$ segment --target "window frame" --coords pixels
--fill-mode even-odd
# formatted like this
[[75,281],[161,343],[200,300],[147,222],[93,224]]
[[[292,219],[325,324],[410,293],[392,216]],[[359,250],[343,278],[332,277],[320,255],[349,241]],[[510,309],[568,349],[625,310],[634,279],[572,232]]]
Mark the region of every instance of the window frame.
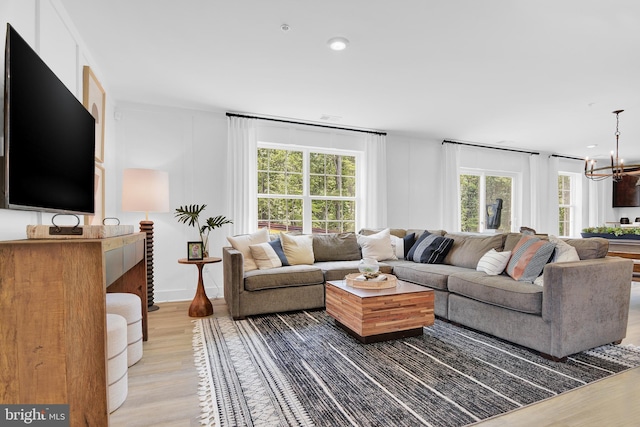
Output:
[[[558,171],[558,175],[557,179],[558,183],[558,233],[560,237],[564,237],[579,236],[582,228],[581,222],[582,216],[582,175],[579,173],[563,171]],[[569,205],[561,204],[559,196],[560,186],[559,177],[564,176],[569,177],[569,183],[570,187],[569,192]],[[569,235],[560,235],[560,208],[569,208]]]
[[[486,215],[486,177],[490,176],[511,178],[511,199],[510,208],[511,214],[509,231],[513,233],[519,219],[519,213],[516,208],[519,203],[519,196],[516,190],[521,184],[521,174],[516,172],[464,167],[460,167],[458,173],[458,185],[461,185],[461,175],[472,175],[480,177],[479,194],[480,198],[479,203],[479,228],[478,233],[483,233],[487,231],[486,224],[487,220]],[[457,204],[458,202],[459,222],[460,228],[462,228],[462,214],[461,197],[458,197]]]
[[[362,185],[363,173],[361,165],[364,153],[360,151],[293,144],[287,144],[258,141],[256,150],[262,149],[271,149],[291,151],[299,151],[303,153],[303,169],[302,173],[303,187],[302,195],[297,195],[267,194],[256,192],[256,199],[264,198],[283,199],[297,199],[302,200],[302,234],[313,234],[312,200],[327,200],[354,201],[355,207],[354,230],[358,230],[359,224],[358,212],[359,206],[362,206]],[[314,196],[310,195],[310,153],[315,153],[328,155],[351,156],[355,157],[355,196]],[[255,169],[258,173],[258,164]]]

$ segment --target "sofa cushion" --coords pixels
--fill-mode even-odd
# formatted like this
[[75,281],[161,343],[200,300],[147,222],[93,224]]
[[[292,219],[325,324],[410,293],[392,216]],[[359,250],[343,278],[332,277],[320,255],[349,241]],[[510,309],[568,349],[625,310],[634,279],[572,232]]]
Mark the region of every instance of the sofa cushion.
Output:
[[[332,261],[330,262],[316,262],[314,266],[321,268],[323,272],[326,281],[343,280],[347,274],[359,273],[358,268],[360,261]],[[385,263],[378,263],[380,272],[390,274],[393,270],[391,266]]]
[[395,254],[398,259],[404,259],[407,257],[408,253],[415,242],[415,233],[410,233],[401,238],[393,235],[391,235],[392,246]]
[[276,253],[280,259],[281,263],[282,266],[286,266],[290,265],[287,259],[282,246],[281,241],[279,238],[274,239],[276,240],[271,240],[269,243],[273,248]]
[[515,280],[527,282],[533,282],[542,272],[545,266],[549,261],[555,249],[555,245],[551,242],[545,241],[530,235],[524,235],[513,249],[511,258],[507,266],[506,273]]
[[441,264],[449,251],[453,243],[453,239],[441,236],[439,236],[425,232],[412,247],[407,256],[408,259],[415,262],[433,264]]
[[252,256],[249,246],[254,244],[265,243],[269,241],[269,233],[267,228],[263,228],[250,234],[227,237],[232,247],[242,253],[244,261],[243,267],[245,272],[248,271],[255,270],[258,268]]
[[492,248],[486,253],[482,257],[478,262],[476,269],[478,271],[484,272],[490,275],[497,275],[502,274],[506,267],[508,263],[511,256],[511,251],[505,251],[499,252]]
[[443,263],[463,267],[476,269],[478,262],[483,255],[493,248],[497,251],[503,251],[505,234],[494,234],[486,236],[482,235],[476,235],[456,233],[448,233],[444,235],[454,240],[453,246],[445,258]]
[[356,236],[354,233],[331,233],[329,234],[313,234],[313,248],[314,258],[316,262],[335,261],[342,261],[361,260],[361,255]]
[[318,267],[311,265],[295,265],[265,270],[254,270],[245,273],[244,282],[244,288],[248,291],[254,291],[292,286],[314,285],[324,283],[324,276],[322,270]]
[[575,248],[581,260],[603,258],[608,255],[609,243],[607,239],[599,237],[593,237],[589,238],[585,238],[571,239],[572,238],[561,239]]
[[387,263],[393,266],[393,274],[399,279],[436,289],[447,291],[447,281],[450,274],[469,271],[468,269],[444,264],[425,264],[408,261],[391,261]]
[[283,266],[280,258],[274,249],[270,242],[261,243],[249,246],[252,256],[259,270],[264,270]]
[[387,228],[375,234],[369,235],[358,235],[357,238],[358,243],[361,248],[363,258],[373,258],[379,261],[391,259],[396,259],[391,242],[390,233],[390,229]]
[[280,237],[282,244],[284,253],[290,265],[310,265],[314,263],[313,240],[313,235],[292,235],[281,232]]
[[506,275],[490,276],[482,272],[473,271],[475,272],[468,272],[456,273],[449,276],[448,288],[450,292],[487,303],[530,314],[541,314],[542,310],[542,288],[530,283],[516,281]]
[[[383,229],[378,229],[362,228],[358,234],[361,235],[367,236],[379,233],[379,232],[385,230]],[[391,235],[402,238],[406,235],[406,230],[402,229],[389,229]]]
[[555,245],[555,250],[551,262],[562,262],[579,261],[580,258],[575,247],[572,246],[556,236],[550,235],[548,240]]

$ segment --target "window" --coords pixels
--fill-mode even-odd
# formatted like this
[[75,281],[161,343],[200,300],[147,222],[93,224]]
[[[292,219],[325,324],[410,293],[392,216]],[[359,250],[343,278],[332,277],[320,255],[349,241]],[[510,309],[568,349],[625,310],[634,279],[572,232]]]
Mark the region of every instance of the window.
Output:
[[580,191],[580,175],[575,173],[559,172],[558,177],[558,197],[559,215],[558,232],[559,236],[566,236],[578,235],[581,225],[579,224],[580,210],[578,202]]
[[351,232],[355,231],[356,206],[357,194],[356,153],[325,151],[318,149],[281,147],[269,144],[258,144],[258,227],[268,227],[271,232],[288,231],[299,231],[307,233]]
[[484,232],[487,228],[488,216],[493,213],[493,207],[487,206],[496,203],[496,199],[502,199],[502,206],[499,227],[496,229],[505,232],[511,231],[511,225],[513,221],[512,212],[512,204],[515,176],[507,174],[467,169],[460,174],[460,198],[461,232]]

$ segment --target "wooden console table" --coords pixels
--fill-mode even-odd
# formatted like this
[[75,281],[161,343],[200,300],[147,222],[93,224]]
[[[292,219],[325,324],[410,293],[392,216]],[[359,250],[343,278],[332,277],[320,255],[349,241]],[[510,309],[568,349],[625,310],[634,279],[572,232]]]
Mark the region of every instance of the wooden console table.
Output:
[[635,282],[640,282],[640,240],[624,239],[609,239],[609,247],[608,256],[613,256],[632,259],[634,263],[632,280]]
[[0,242],[0,385],[0,401],[4,404],[69,404],[71,425],[109,426],[106,342],[106,292],[132,292],[141,297],[143,309],[143,327],[146,333],[147,314],[145,244],[145,233],[136,233],[129,235],[104,239],[28,240]]

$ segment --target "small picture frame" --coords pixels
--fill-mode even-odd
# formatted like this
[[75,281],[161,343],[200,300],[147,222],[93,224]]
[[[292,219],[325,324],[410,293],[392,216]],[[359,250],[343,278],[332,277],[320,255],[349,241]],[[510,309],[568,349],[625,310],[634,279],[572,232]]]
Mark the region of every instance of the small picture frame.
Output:
[[188,254],[187,259],[190,260],[202,260],[203,258],[203,242],[199,241],[195,241],[193,242],[189,242],[187,243],[188,247]]

